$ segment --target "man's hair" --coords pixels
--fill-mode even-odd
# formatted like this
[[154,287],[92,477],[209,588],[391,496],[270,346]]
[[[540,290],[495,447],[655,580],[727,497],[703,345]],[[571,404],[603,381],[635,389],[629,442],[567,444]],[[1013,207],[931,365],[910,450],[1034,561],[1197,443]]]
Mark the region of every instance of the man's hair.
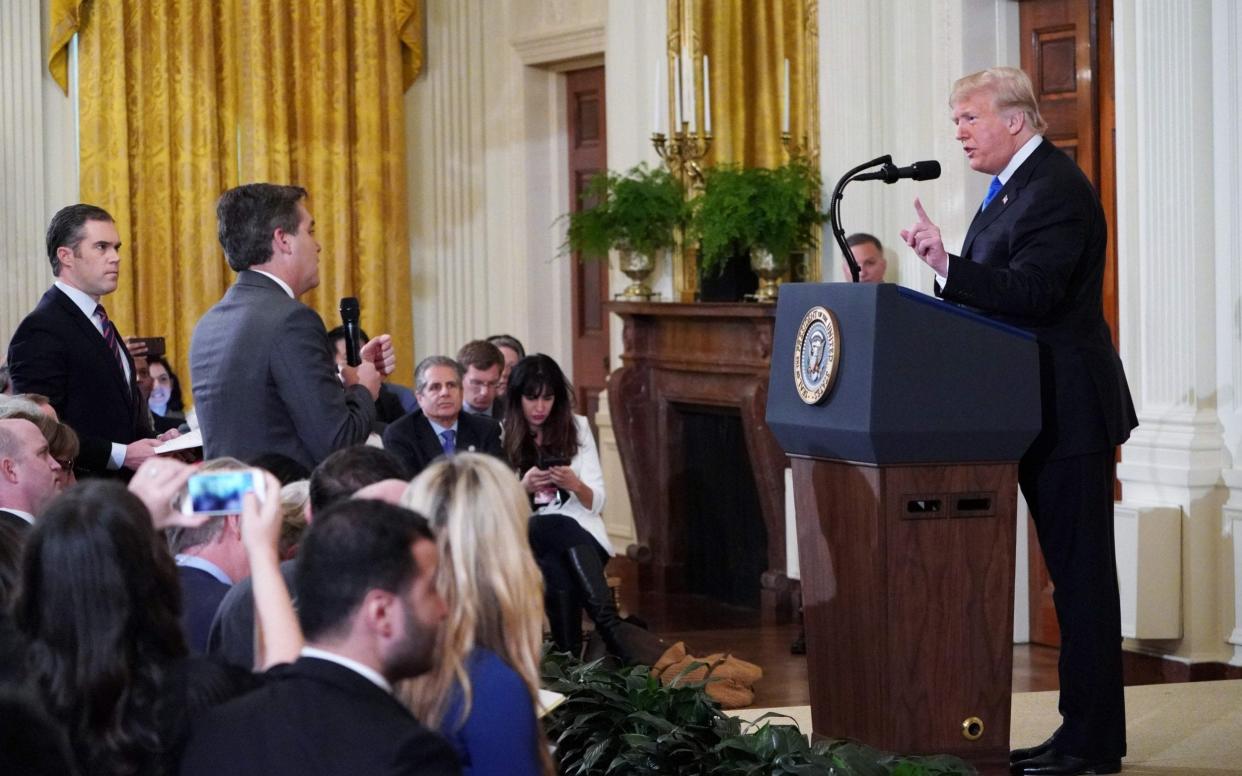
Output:
[[[346,328],[342,325],[329,330],[327,334],[330,343],[334,348],[338,341],[343,341],[346,337]],[[369,341],[369,337],[364,330],[359,327],[358,332],[360,340],[359,344]]]
[[447,356],[439,355],[433,355],[425,358],[418,363],[415,370],[415,393],[421,395],[427,384],[426,375],[430,368],[438,366],[446,366],[454,369],[460,382],[464,375],[464,370],[461,363]]
[[83,236],[84,227],[87,221],[99,221],[114,222],[113,218],[106,210],[94,205],[79,203],[62,208],[53,217],[46,232],[46,243],[48,256],[54,276],[58,276],[60,271],[60,263],[57,252],[60,247],[67,247],[75,251]]
[[320,513],[334,504],[349,499],[358,489],[386,479],[408,479],[402,462],[391,453],[379,448],[363,445],[356,445],[336,451],[323,460],[311,473],[309,490],[312,518],[317,520]]
[[[215,541],[223,531],[226,516],[221,515],[210,518],[198,527],[174,527],[167,530],[166,535],[169,551],[175,555],[191,548],[208,544]],[[241,460],[231,457],[220,457],[206,461],[198,471],[203,472],[243,471],[251,467]],[[276,494],[265,494],[267,498],[277,497]]]
[[22,419],[33,423],[50,443],[52,439],[58,432],[58,422],[41,410],[39,404],[22,394],[9,396],[0,395],[0,419]]
[[882,251],[883,247],[879,239],[870,234],[858,232],[850,235],[846,240],[847,246],[852,247],[869,243],[874,244],[878,250]]
[[298,186],[255,183],[236,187],[223,193],[217,203],[218,237],[231,269],[237,272],[268,262],[272,258],[271,241],[276,228],[293,235],[297,233],[300,220],[298,203],[307,196],[307,190]]
[[13,417],[7,417],[0,420],[0,459],[16,459],[22,451],[21,441],[18,435],[13,428],[14,424],[7,423],[2,421],[15,420],[26,420],[25,418]]
[[331,506],[314,520],[299,549],[295,584],[299,596],[298,617],[307,641],[344,630],[369,591],[377,589],[401,595],[419,573],[411,548],[419,540],[435,541],[425,518],[411,510],[374,500],[347,500]]
[[1047,124],[1040,113],[1030,78],[1021,69],[1009,67],[994,67],[962,77],[955,82],[949,98],[950,108],[971,94],[984,91],[992,96],[994,108],[999,112],[1020,110],[1026,115],[1026,124],[1033,132],[1040,134],[1046,131]]
[[497,347],[506,347],[516,352],[518,356],[519,360],[526,357],[526,352],[524,347],[521,342],[517,338],[507,334],[491,335],[486,340]]
[[457,362],[465,369],[473,368],[482,371],[498,366],[503,367],[504,363],[503,355],[497,346],[485,340],[474,340],[461,347],[457,354]]

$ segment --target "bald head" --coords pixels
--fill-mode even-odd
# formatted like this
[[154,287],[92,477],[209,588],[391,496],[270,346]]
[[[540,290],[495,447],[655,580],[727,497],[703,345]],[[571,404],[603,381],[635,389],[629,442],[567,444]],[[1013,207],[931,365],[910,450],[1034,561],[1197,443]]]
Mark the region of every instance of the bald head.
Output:
[[15,509],[37,515],[58,492],[57,474],[61,471],[59,465],[50,454],[47,440],[36,425],[29,420],[18,418],[0,419],[0,508]]

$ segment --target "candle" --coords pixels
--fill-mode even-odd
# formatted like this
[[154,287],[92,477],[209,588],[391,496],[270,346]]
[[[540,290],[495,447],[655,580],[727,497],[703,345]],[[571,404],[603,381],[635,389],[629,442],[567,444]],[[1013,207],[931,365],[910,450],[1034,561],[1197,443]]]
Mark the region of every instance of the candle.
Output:
[[683,119],[682,84],[682,72],[680,56],[675,54],[674,59],[674,70],[676,74],[675,104],[674,117],[675,126],[671,130],[671,135],[674,135],[681,131],[681,127]]
[[662,133],[661,115],[662,111],[662,102],[667,96],[667,90],[663,88],[664,82],[664,76],[667,66],[666,56],[657,59],[654,88],[652,121],[653,133]]
[[787,57],[784,61],[784,77],[783,100],[782,125],[782,132],[788,134],[790,131],[790,62]]
[[705,132],[711,134],[711,103],[709,58],[704,54],[703,61],[704,104]]
[[694,81],[694,70],[693,57],[689,51],[683,49],[682,64],[685,72],[683,83],[687,90],[683,98],[690,132],[695,132],[697,127],[696,102],[696,93]]

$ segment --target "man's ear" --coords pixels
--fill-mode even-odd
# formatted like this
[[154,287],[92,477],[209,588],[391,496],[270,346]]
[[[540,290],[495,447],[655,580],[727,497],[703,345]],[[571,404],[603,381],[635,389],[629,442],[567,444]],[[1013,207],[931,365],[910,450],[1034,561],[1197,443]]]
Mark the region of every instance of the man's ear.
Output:
[[303,508],[303,512],[305,520],[308,526],[311,524],[313,515],[311,504],[308,498]]
[[224,527],[222,533],[222,537],[236,537],[237,541],[241,542],[241,525],[240,527],[241,517],[238,515],[228,515],[223,518],[224,522]]
[[56,251],[58,262],[61,266],[70,265],[68,266],[73,266],[73,259],[75,258],[73,249],[67,246],[59,246]]
[[1012,134],[1019,134],[1025,126],[1026,122],[1026,115],[1025,111],[1019,110],[1014,110],[1008,115],[1007,122],[1008,131]]
[[292,253],[290,242],[291,235],[281,228],[276,228],[273,233],[272,242],[272,256],[275,257],[279,255]]
[[0,477],[12,483],[17,483],[18,479],[16,472],[15,459],[6,457],[0,459]]
[[362,615],[369,631],[377,636],[390,639],[396,635],[397,624],[396,617],[396,610],[399,606],[396,596],[389,592],[378,589],[372,589],[367,592],[360,609]]

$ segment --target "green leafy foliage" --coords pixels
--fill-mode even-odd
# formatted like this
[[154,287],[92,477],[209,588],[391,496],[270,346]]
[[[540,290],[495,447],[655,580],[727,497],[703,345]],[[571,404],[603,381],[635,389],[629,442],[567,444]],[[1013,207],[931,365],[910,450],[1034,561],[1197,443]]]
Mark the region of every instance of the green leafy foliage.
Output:
[[675,681],[666,687],[643,667],[615,669],[601,661],[582,663],[566,654],[548,653],[543,662],[543,686],[565,695],[567,699],[544,719],[549,740],[555,745],[559,772],[568,776],[609,775],[665,776],[940,776],[975,773],[967,764],[954,757],[906,757],[882,753],[854,742],[837,740],[810,742],[787,718],[770,713],[750,724],[725,714],[704,691],[704,683]]
[[566,247],[579,252],[585,258],[606,257],[610,249],[627,249],[650,255],[674,244],[676,228],[684,225],[688,214],[683,187],[664,167],[652,170],[640,164],[623,175],[608,171],[599,173],[590,180],[582,196],[585,206],[583,210],[567,214],[569,224]]
[[733,255],[755,247],[770,251],[779,265],[786,262],[791,252],[816,245],[816,229],[827,217],[815,204],[821,181],[818,171],[802,160],[795,160],[777,169],[745,168],[734,165],[723,165],[706,170],[703,195],[694,202],[689,233],[700,242],[700,265],[704,272],[718,272]]

